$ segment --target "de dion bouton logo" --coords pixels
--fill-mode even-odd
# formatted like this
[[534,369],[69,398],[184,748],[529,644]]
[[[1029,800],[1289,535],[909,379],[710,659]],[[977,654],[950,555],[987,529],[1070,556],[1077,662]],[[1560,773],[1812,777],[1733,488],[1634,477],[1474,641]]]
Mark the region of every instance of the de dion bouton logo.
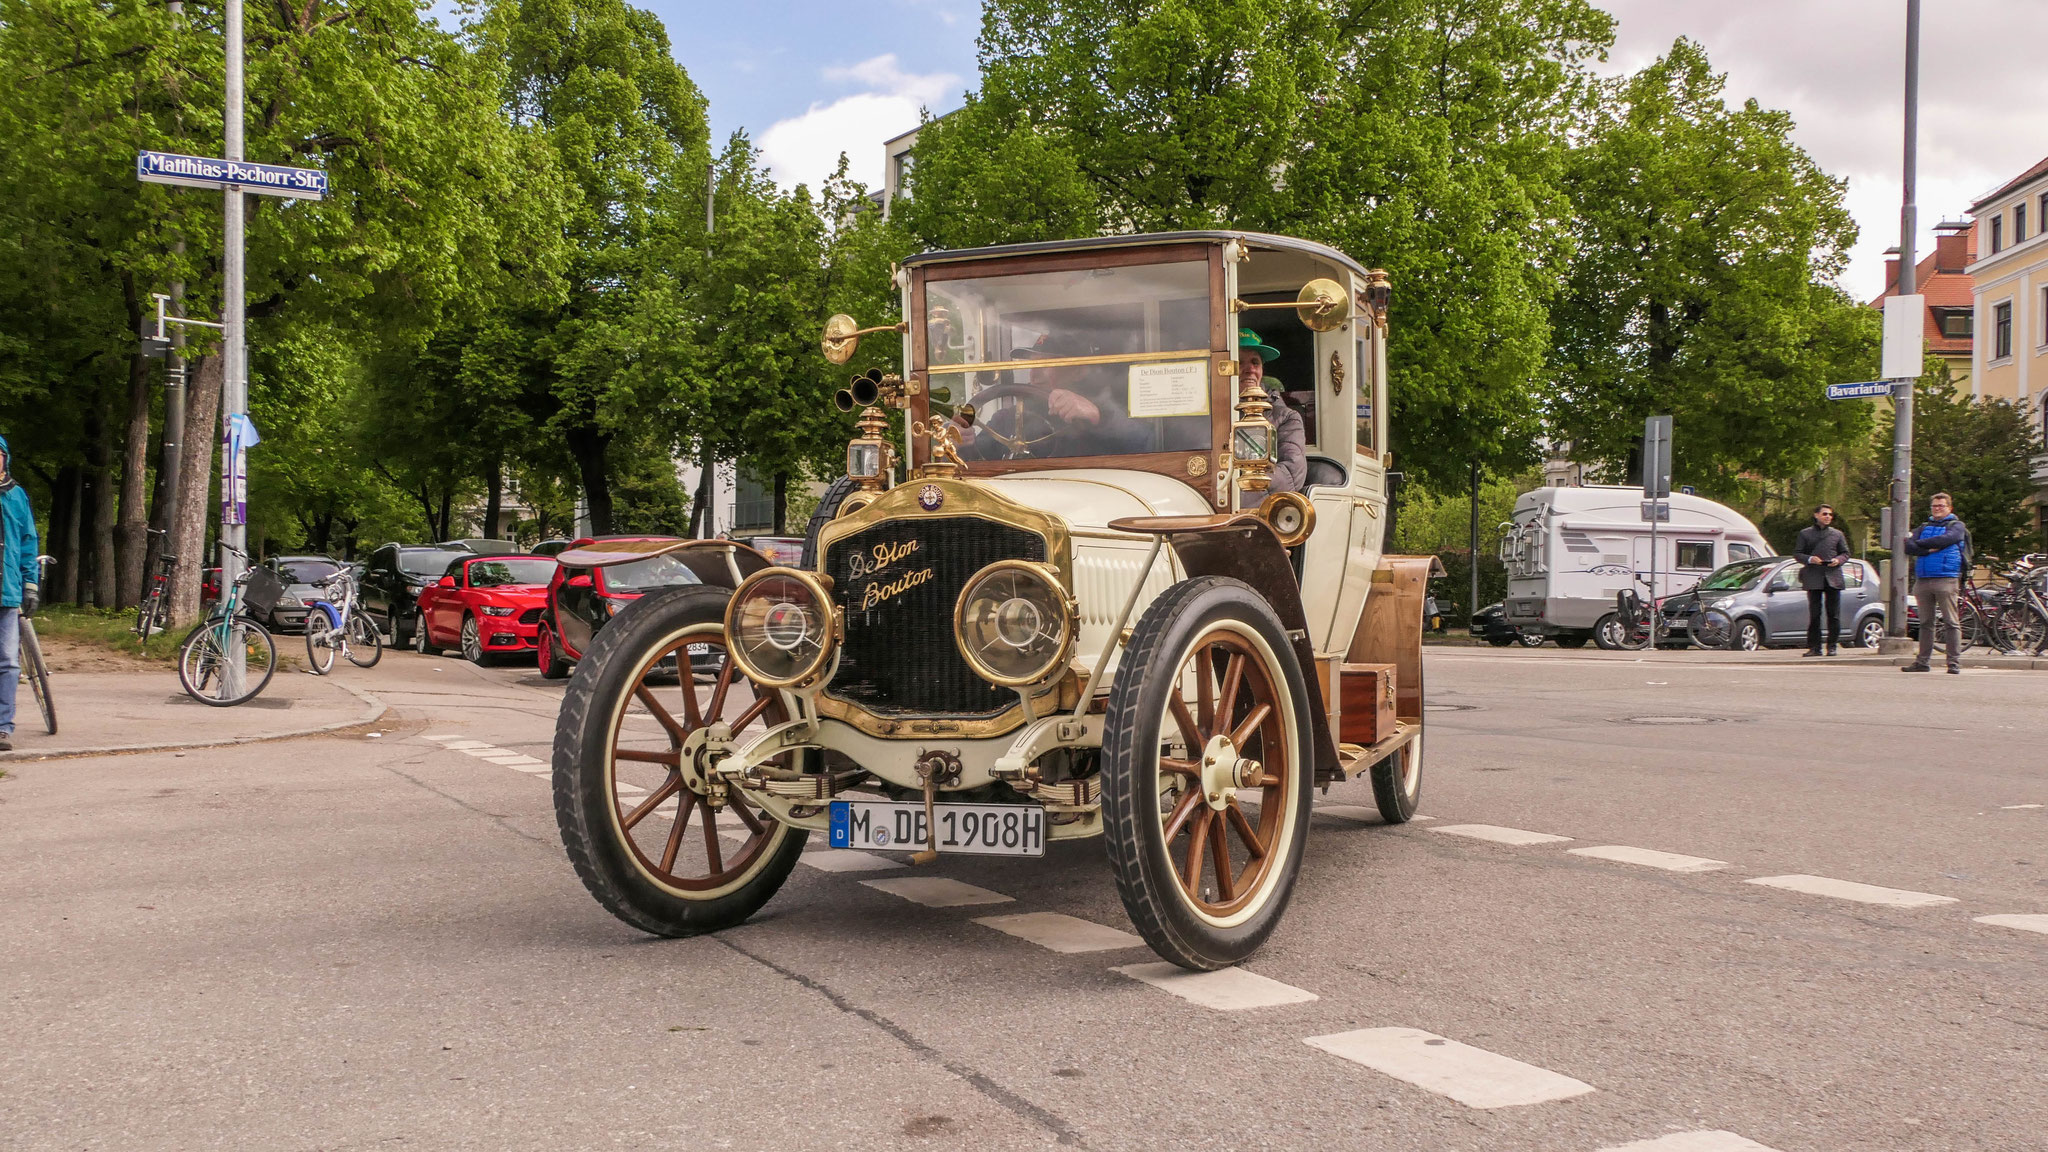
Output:
[[943,504],[944,494],[937,484],[926,483],[921,489],[918,495],[918,502],[921,508],[927,511],[936,511]]

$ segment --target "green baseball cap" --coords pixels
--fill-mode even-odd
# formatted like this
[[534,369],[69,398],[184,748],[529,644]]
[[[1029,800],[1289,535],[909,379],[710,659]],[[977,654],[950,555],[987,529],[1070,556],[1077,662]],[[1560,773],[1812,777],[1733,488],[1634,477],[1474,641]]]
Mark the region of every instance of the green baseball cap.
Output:
[[1240,328],[1239,335],[1240,351],[1249,350],[1258,352],[1264,362],[1271,362],[1280,357],[1280,351],[1263,343],[1260,336],[1249,328]]

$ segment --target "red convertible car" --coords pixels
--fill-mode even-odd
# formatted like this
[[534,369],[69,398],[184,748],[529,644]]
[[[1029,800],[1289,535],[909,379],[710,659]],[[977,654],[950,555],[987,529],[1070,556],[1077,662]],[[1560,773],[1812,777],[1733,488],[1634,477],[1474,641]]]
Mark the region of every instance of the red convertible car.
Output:
[[458,648],[472,663],[485,664],[495,657],[534,651],[540,618],[558,566],[552,557],[510,555],[460,557],[450,563],[444,576],[418,593],[420,627],[414,631],[415,650],[430,655],[446,648]]

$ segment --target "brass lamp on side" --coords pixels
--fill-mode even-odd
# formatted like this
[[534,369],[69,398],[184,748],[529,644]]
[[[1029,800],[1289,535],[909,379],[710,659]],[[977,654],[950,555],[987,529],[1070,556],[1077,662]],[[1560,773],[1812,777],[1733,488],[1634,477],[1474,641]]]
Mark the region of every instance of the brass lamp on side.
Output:
[[1245,491],[1265,492],[1269,487],[1274,454],[1274,428],[1267,418],[1271,403],[1265,391],[1255,384],[1247,382],[1240,394],[1236,408],[1237,416],[1232,425],[1232,455],[1239,472],[1239,487]]

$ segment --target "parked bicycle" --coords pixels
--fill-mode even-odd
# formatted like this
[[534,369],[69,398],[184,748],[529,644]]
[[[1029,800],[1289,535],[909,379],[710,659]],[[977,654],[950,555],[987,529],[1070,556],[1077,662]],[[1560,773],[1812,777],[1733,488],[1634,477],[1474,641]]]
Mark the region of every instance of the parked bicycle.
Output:
[[[18,613],[20,624],[20,654],[21,676],[28,682],[48,733],[54,735],[59,732],[48,670],[32,620],[27,613]],[[55,560],[53,556],[41,555],[36,558],[39,567],[38,582],[42,583],[42,570]]]
[[[285,589],[280,579],[266,567],[251,567],[223,593],[208,619],[195,626],[180,646],[178,673],[182,689],[201,703],[218,707],[237,705],[257,696],[273,678],[276,662],[275,644],[269,632],[251,616],[268,614]],[[246,561],[246,553],[223,544],[225,550]]]
[[[1609,650],[1639,650],[1652,647],[1661,640],[1663,631],[1661,613],[1632,586],[1617,593],[1615,613],[1602,618],[1596,625],[1594,640],[1599,647]],[[1635,577],[1636,582],[1647,588],[1647,579],[1639,572]]]
[[2006,586],[1996,591],[1999,607],[1996,622],[1997,637],[2004,652],[2040,656],[2048,647],[2048,554],[2025,555],[2003,574]]
[[[170,622],[170,576],[178,558],[166,552],[159,552],[149,577],[145,596],[138,607],[136,624],[133,629],[145,645],[152,633],[166,630]],[[147,529],[149,537],[167,537],[167,532],[159,529]]]
[[328,594],[328,599],[315,599],[310,603],[306,623],[305,639],[310,668],[315,674],[324,675],[331,669],[337,652],[359,668],[373,667],[381,657],[382,642],[380,633],[368,616],[358,611],[356,585],[350,571],[344,567],[319,584]]

